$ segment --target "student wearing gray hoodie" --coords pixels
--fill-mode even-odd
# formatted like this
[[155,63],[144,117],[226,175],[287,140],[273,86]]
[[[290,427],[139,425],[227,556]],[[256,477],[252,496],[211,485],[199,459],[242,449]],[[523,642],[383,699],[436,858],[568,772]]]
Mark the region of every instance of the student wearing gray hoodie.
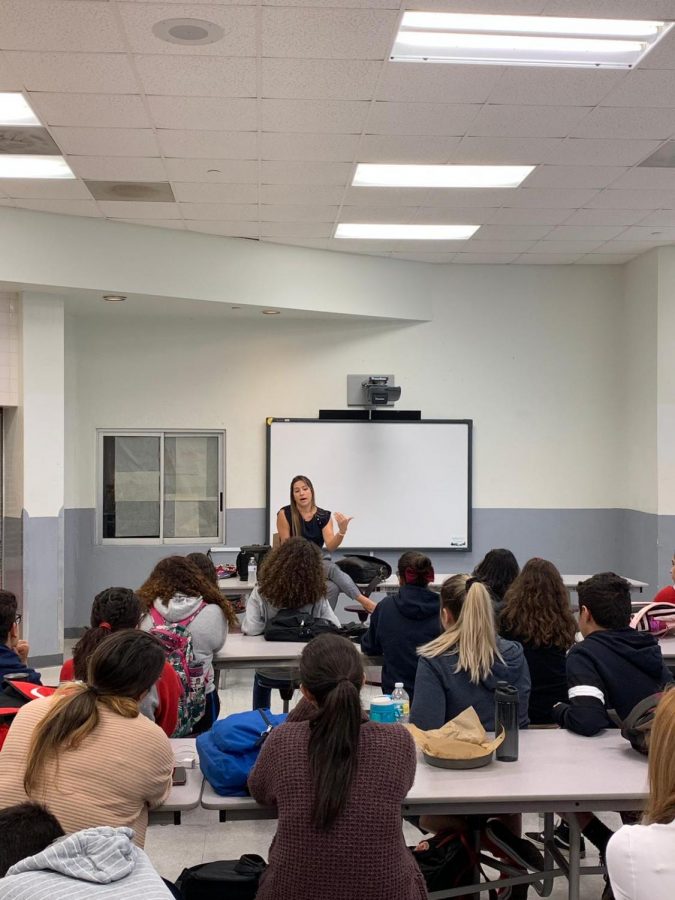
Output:
[[[105,900],[164,900],[173,896],[153,867],[147,855],[132,842],[133,830],[125,827],[114,828],[105,826],[83,830],[65,837],[59,823],[45,808],[33,803],[27,803],[0,811],[0,871],[4,877],[0,878],[0,900],[36,900],[47,897],[51,900],[86,900],[96,897]],[[22,848],[30,854],[24,857]]]

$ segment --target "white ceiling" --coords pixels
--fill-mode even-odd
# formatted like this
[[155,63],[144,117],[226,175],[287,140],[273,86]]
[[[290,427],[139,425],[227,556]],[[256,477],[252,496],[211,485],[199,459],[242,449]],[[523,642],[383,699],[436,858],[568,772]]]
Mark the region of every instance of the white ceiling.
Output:
[[[634,72],[398,63],[387,61],[402,9],[675,19],[675,0],[412,0],[407,5],[391,0],[285,0],[186,3],[176,0],[0,0],[0,91],[23,90],[78,177],[76,181],[0,180],[0,205],[127,221],[154,226],[434,262],[493,263],[621,263],[656,245],[675,243],[675,169],[635,167],[675,134],[675,34],[668,35]],[[349,187],[358,162],[537,164],[535,170],[518,190],[428,190]],[[380,242],[332,239],[336,222],[468,223],[482,226],[470,240],[458,242]],[[110,181],[170,181],[177,202],[94,201],[81,178]],[[157,20],[182,17],[206,19],[221,25],[225,37],[216,44],[188,47],[162,42],[151,31]]]

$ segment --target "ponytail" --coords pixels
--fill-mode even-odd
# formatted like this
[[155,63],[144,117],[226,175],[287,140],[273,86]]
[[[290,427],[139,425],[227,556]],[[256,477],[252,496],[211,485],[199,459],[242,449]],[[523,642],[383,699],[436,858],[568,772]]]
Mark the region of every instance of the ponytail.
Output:
[[300,662],[300,674],[303,686],[314,697],[319,710],[311,721],[308,753],[313,795],[312,824],[321,831],[329,830],[346,805],[348,795],[358,764],[358,744],[363,714],[360,699],[360,692],[363,681],[363,668],[360,655],[352,643],[337,635],[323,634],[311,641],[303,651]]
[[492,600],[489,591],[483,583],[467,575],[455,575],[445,581],[441,589],[441,607],[450,614],[453,623],[437,638],[418,649],[419,655],[429,658],[437,657],[450,652],[456,652],[458,656],[457,671],[467,671],[472,683],[478,683],[490,674],[496,658],[502,659],[498,649]]

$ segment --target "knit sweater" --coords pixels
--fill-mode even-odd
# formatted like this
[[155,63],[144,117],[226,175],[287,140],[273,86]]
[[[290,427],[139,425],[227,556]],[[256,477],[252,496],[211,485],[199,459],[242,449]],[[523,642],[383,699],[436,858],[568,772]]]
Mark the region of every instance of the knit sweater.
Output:
[[58,757],[48,760],[38,788],[29,799],[22,786],[30,742],[35,728],[51,707],[53,698],[35,700],[23,707],[17,714],[0,753],[0,809],[30,800],[46,804],[68,833],[102,825],[131,827],[135,832],[134,843],[143,847],[149,808],[160,806],[170,791],[174,758],[169,740],[159,727],[143,716],[123,718],[99,703],[99,723],[76,747],[59,752]]
[[81,831],[55,842],[36,855],[23,859],[8,870],[6,877],[0,880],[0,900],[86,900],[93,897],[103,900],[167,900],[172,896],[145,853],[132,843],[133,832],[127,828],[98,827]]
[[347,796],[346,806],[328,831],[320,831],[311,824],[312,793],[308,759],[309,723],[293,721],[275,728],[263,746],[248,782],[250,793],[260,804],[278,807],[278,827],[269,852],[269,865],[261,881],[256,900],[352,900],[420,900],[427,896],[423,878],[405,844],[402,831],[401,804],[415,780],[416,751],[411,737],[401,725],[386,725],[366,721],[362,724],[358,747],[358,766]]

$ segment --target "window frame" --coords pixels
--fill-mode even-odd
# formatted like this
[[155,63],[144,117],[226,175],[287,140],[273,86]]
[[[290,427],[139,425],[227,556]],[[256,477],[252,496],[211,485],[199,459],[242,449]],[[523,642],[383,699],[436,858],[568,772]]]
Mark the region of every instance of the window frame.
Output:
[[[146,429],[130,428],[96,428],[97,449],[96,486],[96,544],[103,546],[135,546],[144,545],[155,546],[220,544],[225,542],[225,471],[226,433],[225,429],[195,428],[150,428]],[[158,437],[160,442],[159,462],[160,466],[160,514],[159,518],[160,530],[159,537],[141,537],[107,538],[103,536],[103,505],[104,482],[103,474],[104,438],[109,437]],[[164,537],[164,527],[165,480],[164,475],[164,442],[167,437],[203,437],[218,437],[218,535],[187,537]]]

